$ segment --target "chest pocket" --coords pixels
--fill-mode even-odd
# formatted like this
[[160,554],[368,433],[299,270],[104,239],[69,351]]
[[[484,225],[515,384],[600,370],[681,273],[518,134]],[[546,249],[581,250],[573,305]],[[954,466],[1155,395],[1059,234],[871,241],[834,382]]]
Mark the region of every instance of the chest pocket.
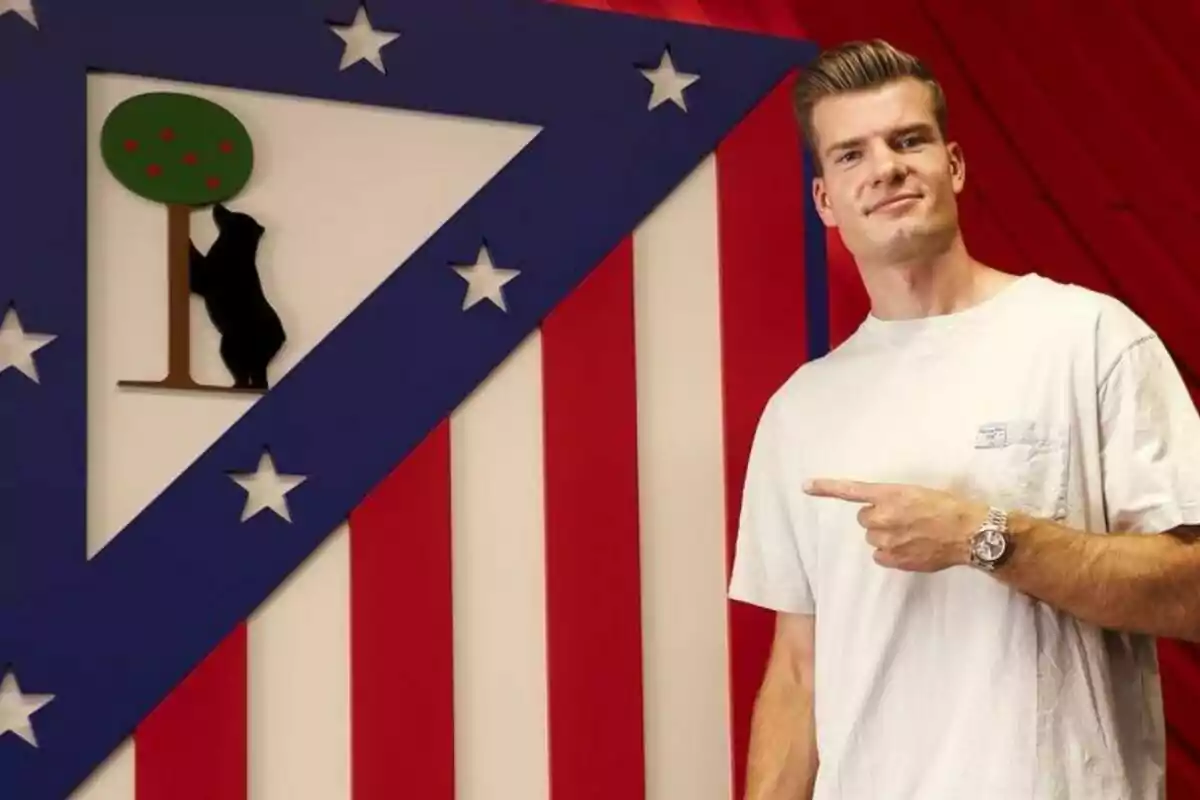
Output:
[[1021,511],[1039,517],[1061,520],[1067,517],[1070,458],[1070,430],[1068,426],[1052,424],[1036,420],[1013,420],[979,425],[974,433],[965,479],[970,485],[971,493],[979,499],[1009,510]]

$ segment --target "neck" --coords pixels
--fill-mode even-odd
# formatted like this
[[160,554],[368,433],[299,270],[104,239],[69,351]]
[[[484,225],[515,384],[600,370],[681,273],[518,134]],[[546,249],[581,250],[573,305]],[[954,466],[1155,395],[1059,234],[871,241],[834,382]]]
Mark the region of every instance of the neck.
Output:
[[871,304],[871,313],[881,320],[897,320],[921,318],[952,313],[966,309],[992,296],[1016,277],[989,267],[971,257],[960,236],[956,238],[947,249],[935,255],[904,262],[860,263],[859,270]]

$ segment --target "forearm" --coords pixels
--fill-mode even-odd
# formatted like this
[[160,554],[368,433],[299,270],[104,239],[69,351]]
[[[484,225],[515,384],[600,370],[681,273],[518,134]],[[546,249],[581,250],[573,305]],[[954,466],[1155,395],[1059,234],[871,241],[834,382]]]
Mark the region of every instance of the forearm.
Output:
[[811,798],[818,765],[811,682],[782,667],[769,665],[754,708],[747,768],[745,800],[807,800]]
[[1172,534],[1119,533],[1092,535],[1051,522],[1019,514],[1010,514],[1010,525],[1015,547],[1011,558],[994,573],[996,578],[1029,595],[1099,627],[1195,641],[1200,639],[1200,544]]

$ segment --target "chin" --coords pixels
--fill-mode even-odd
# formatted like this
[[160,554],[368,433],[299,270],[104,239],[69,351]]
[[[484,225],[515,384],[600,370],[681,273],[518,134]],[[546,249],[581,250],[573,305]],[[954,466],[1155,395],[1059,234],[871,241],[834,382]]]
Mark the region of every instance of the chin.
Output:
[[876,242],[874,248],[881,257],[891,261],[906,261],[939,254],[948,248],[954,237],[954,230],[941,227],[932,227],[924,225],[911,225],[892,232],[885,240]]

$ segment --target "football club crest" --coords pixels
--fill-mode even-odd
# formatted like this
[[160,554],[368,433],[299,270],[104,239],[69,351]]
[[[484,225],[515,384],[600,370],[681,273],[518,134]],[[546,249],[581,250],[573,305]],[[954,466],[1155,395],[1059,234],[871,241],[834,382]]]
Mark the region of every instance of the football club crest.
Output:
[[[67,798],[221,639],[259,607],[406,455],[486,378],[783,78],[816,54],[808,43],[588,11],[539,2],[446,0],[370,3],[218,0],[187,6],[143,0],[40,0],[1,6],[0,58],[0,141],[9,211],[0,218],[0,654],[0,794],[28,800]],[[269,378],[305,320],[284,300],[293,265],[274,248],[287,226],[245,198],[278,177],[280,167],[258,133],[271,123],[186,91],[139,92],[115,106],[98,127],[88,124],[89,75],[120,75],[525,126],[534,132],[494,174],[278,379]],[[100,169],[156,220],[145,235],[166,242],[157,263],[167,291],[146,302],[165,323],[144,345],[162,356],[162,371],[121,371],[112,384],[125,393],[231,395],[252,404],[91,558],[87,555],[88,461],[89,271],[88,171]],[[225,374],[197,378],[196,350],[211,354]],[[134,239],[106,244],[113,267],[139,244]],[[410,177],[380,169],[361,181],[405,182]],[[328,263],[331,286],[343,264]],[[201,243],[196,225],[216,234]]]

